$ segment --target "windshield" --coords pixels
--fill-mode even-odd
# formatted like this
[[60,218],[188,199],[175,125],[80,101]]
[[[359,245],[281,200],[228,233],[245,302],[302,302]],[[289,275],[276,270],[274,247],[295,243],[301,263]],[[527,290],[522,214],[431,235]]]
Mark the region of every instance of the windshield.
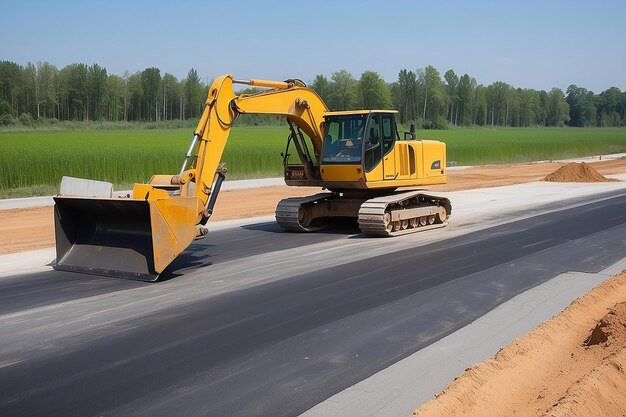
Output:
[[361,162],[363,136],[366,119],[366,115],[351,115],[347,116],[336,116],[326,118],[324,139],[322,153],[322,163],[341,163],[360,164]]

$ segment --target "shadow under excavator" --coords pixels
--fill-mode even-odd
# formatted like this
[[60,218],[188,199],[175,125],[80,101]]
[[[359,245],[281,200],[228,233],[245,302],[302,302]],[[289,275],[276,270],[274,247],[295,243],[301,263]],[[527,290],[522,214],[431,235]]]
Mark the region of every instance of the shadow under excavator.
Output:
[[6,277],[0,280],[0,314],[4,314],[27,309],[62,303],[84,298],[142,287],[150,284],[146,282],[72,272],[52,270],[48,271]]
[[[341,235],[349,235],[360,234],[357,221],[356,219],[336,218],[330,218],[327,228],[311,232],[303,232],[304,234]],[[241,226],[242,229],[272,233],[282,234],[291,233],[299,233],[297,232],[290,232],[283,229],[275,222],[265,222],[254,224]]]
[[192,244],[187,250],[179,255],[159,276],[157,283],[162,283],[181,276],[193,269],[194,270],[212,265],[214,263],[209,259],[214,256],[208,249],[215,246],[210,244],[206,245]]

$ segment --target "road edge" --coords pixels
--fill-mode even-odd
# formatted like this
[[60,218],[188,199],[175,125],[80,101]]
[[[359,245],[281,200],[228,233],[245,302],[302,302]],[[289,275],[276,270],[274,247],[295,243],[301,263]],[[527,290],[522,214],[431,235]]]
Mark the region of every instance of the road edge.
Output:
[[356,416],[410,416],[414,410],[429,401],[467,368],[474,364],[492,358],[499,349],[532,330],[542,323],[563,311],[575,299],[585,294],[604,281],[626,269],[626,257],[597,273],[565,272],[542,284],[520,294],[497,307],[475,321],[406,358],[329,398],[302,414],[303,417]]

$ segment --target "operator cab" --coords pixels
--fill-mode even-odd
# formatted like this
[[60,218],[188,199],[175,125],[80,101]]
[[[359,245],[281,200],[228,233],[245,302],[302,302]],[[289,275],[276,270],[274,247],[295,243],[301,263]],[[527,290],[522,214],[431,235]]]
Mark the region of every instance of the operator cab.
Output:
[[381,162],[384,156],[393,150],[395,141],[399,138],[395,121],[395,111],[377,111],[365,111],[331,112],[326,114],[321,163],[323,165],[363,165],[365,172],[369,172]]

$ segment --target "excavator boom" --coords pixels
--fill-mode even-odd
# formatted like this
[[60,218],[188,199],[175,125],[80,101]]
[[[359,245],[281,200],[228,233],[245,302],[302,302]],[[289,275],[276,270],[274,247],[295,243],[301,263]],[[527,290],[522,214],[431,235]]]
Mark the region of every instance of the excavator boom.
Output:
[[[321,115],[328,110],[317,94],[298,81],[236,80],[230,74],[216,78],[210,87],[204,111],[194,132],[191,144],[178,175],[154,175],[148,184],[135,184],[132,194],[127,199],[95,194],[87,179],[82,188],[80,180],[73,180],[77,185],[69,192],[63,192],[55,197],[56,269],[148,281],[155,281],[168,265],[196,239],[203,237],[207,231],[205,226],[212,213],[227,168],[220,161],[232,126],[239,115],[248,112],[251,102],[257,114],[283,115],[312,138],[316,154],[321,152]],[[253,95],[236,95],[233,90],[233,83],[270,88]]]
[[[112,191],[104,192],[90,180],[72,180],[74,185],[55,197],[56,269],[150,281],[154,281],[196,239],[204,237],[227,169],[221,160],[232,127],[241,114],[282,115],[287,121],[291,132],[284,158],[285,180],[288,185],[321,186],[331,191],[309,197],[281,200],[276,211],[276,220],[285,230],[310,231],[326,227],[325,219],[331,217],[357,217],[363,231],[375,235],[393,236],[423,229],[446,226],[451,209],[450,202],[445,198],[419,192],[393,194],[397,187],[445,183],[445,143],[411,140],[400,143],[395,123],[395,110],[366,110],[346,112],[331,112],[319,96],[300,81],[236,80],[229,74],[215,79],[209,89],[203,113],[194,132],[179,173],[175,175],[154,175],[147,184],[135,184],[129,196],[113,196]],[[253,94],[235,94],[233,83],[263,88]],[[297,162],[291,161],[289,149],[295,149]]]

